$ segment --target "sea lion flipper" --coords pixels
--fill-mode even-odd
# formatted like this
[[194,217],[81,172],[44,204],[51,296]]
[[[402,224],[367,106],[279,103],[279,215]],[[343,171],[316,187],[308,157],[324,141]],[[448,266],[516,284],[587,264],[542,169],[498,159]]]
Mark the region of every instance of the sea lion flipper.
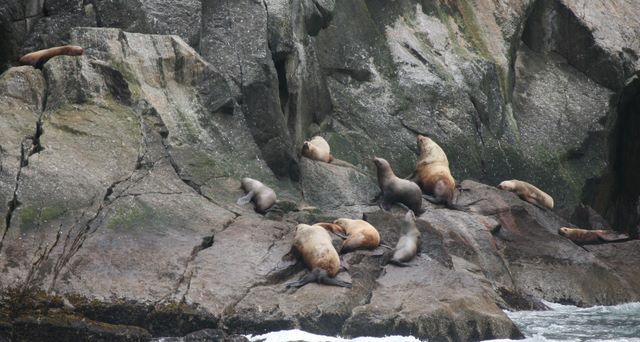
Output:
[[621,234],[613,232],[598,232],[597,234],[599,238],[605,242],[625,241],[630,239],[628,235],[624,234]]
[[341,286],[339,287],[351,288],[352,286],[352,284],[347,282],[332,278],[328,278],[323,279],[323,283],[328,285]]
[[236,204],[240,205],[244,205],[249,203],[253,197],[256,191],[252,190],[244,196],[240,197],[237,201]]
[[317,274],[313,272],[309,272],[311,273],[308,273],[303,277],[300,280],[292,282],[286,284],[286,288],[299,288],[309,283],[310,282],[317,281]]
[[422,197],[426,200],[432,203],[437,204],[441,204],[441,201],[435,197],[430,195],[423,194]]

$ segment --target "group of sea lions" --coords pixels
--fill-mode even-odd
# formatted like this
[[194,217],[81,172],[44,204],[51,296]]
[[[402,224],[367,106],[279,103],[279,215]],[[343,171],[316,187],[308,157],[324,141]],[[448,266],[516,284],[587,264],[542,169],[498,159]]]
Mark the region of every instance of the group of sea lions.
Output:
[[[422,214],[422,199],[456,210],[469,210],[465,207],[454,203],[456,184],[450,170],[446,154],[438,144],[428,137],[417,135],[417,145],[419,153],[414,173],[405,180],[396,176],[387,160],[377,157],[373,159],[377,172],[378,183],[381,190],[379,205],[385,210],[389,210],[393,204],[398,204],[408,209],[402,221],[402,231],[388,263],[400,266],[408,266],[407,262],[414,258],[419,250],[420,233],[415,224],[415,214]],[[287,287],[299,287],[313,281],[336,286],[351,287],[350,283],[334,279],[341,268],[340,256],[333,246],[330,232],[344,239],[340,252],[344,253],[359,249],[374,249],[381,245],[381,240],[377,229],[366,221],[341,218],[331,223],[301,224],[297,225],[294,237],[293,250],[300,255],[310,272],[300,280],[287,284]],[[263,214],[273,207],[277,199],[275,191],[261,182],[251,178],[242,178],[241,185],[246,194],[237,200],[237,204],[241,205],[253,202],[256,211]],[[523,200],[544,209],[553,209],[554,201],[552,197],[536,187],[526,182],[518,180],[508,180],[500,183],[497,187],[514,193]],[[563,227],[558,230],[559,235],[566,237],[578,244],[584,244],[623,241],[630,239],[626,235],[604,230],[591,230]],[[37,51],[25,55],[19,59],[20,64],[41,68],[50,58],[61,55],[78,56],[84,53],[82,46],[66,45]],[[310,141],[304,141],[301,152],[303,156],[319,162],[336,163],[336,159],[330,154],[330,147],[326,140],[320,136],[314,136]],[[338,165],[351,165],[345,162],[338,161]]]
[[[384,262],[399,266],[410,266],[409,262],[419,253],[421,232],[416,227],[415,216],[423,213],[422,200],[425,199],[435,204],[441,204],[450,209],[468,211],[468,206],[483,199],[462,206],[454,203],[456,183],[451,173],[446,154],[436,142],[426,136],[418,135],[417,144],[419,154],[414,173],[405,179],[396,176],[388,161],[382,158],[374,158],[379,186],[381,191],[379,204],[382,209],[389,210],[393,204],[397,204],[408,209],[402,221],[401,234],[388,259]],[[375,227],[366,221],[341,218],[331,223],[317,223],[313,225],[299,224],[296,228],[292,250],[301,256],[310,272],[300,280],[287,284],[287,287],[299,287],[313,281],[324,284],[351,287],[350,283],[334,279],[342,268],[338,251],[333,246],[330,232],[344,239],[339,252],[345,253],[360,249],[374,249],[381,245],[380,235]],[[501,182],[497,187],[503,190],[512,192],[525,201],[545,210],[554,208],[554,201],[552,197],[533,185],[516,179]],[[243,178],[242,187],[247,194],[238,200],[238,204],[245,204],[252,200],[255,204],[256,211],[263,213],[276,202],[276,196],[274,191],[260,182],[249,178]],[[628,237],[610,231],[590,230],[563,227],[559,229],[559,235],[566,237],[578,244],[597,243],[617,241]],[[330,147],[326,140],[318,135],[303,143],[302,155],[312,160],[329,163],[337,161],[330,153]]]

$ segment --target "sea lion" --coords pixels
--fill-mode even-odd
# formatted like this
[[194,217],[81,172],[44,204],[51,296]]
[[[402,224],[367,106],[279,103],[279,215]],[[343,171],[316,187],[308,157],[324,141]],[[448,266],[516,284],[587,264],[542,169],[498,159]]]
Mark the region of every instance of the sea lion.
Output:
[[84,51],[82,47],[74,45],[65,45],[63,46],[55,47],[41,50],[29,53],[23,56],[19,60],[20,65],[30,65],[36,68],[41,68],[50,58],[61,55],[76,56],[82,55]]
[[330,163],[334,160],[333,156],[330,153],[330,147],[326,140],[320,136],[314,136],[312,139],[303,143],[302,151],[302,155],[310,159],[323,162]]
[[333,223],[321,223],[317,224],[327,229],[340,236],[346,235],[346,238],[339,253],[344,253],[359,249],[373,249],[379,246],[381,241],[379,233],[371,224],[363,220],[356,220],[344,218],[335,220]]
[[331,237],[326,229],[318,225],[314,225],[298,224],[296,228],[293,247],[295,251],[301,255],[305,264],[311,272],[298,281],[287,283],[286,288],[299,288],[310,282],[314,281],[325,284],[350,288],[351,284],[334,278],[340,270],[341,266],[339,255],[333,246]]
[[510,180],[501,182],[497,187],[500,189],[509,191],[514,193],[518,196],[523,200],[540,207],[544,208],[553,209],[554,205],[554,201],[552,197],[544,192],[538,188],[529,183],[522,181],[513,179],[515,180]]
[[421,213],[422,199],[422,193],[420,187],[414,182],[397,177],[386,160],[381,158],[374,158],[374,162],[376,166],[379,186],[382,191],[382,208],[388,211],[393,203],[402,203],[417,214]]
[[622,242],[630,240],[630,237],[627,235],[608,230],[590,230],[574,228],[563,227],[558,230],[559,235],[566,237],[578,245],[593,244],[599,244],[611,242]]
[[239,198],[236,203],[243,206],[253,200],[255,205],[254,210],[260,213],[264,213],[276,203],[276,195],[273,190],[261,182],[251,178],[246,177],[241,180],[242,187],[246,193],[246,195]]
[[417,144],[419,155],[416,164],[416,169],[411,179],[417,183],[425,195],[422,197],[435,204],[444,204],[447,208],[466,211],[469,209],[453,203],[455,187],[456,183],[450,171],[448,159],[446,154],[438,144],[428,137],[419,135],[417,137]]
[[393,256],[388,262],[402,267],[411,266],[406,263],[415,257],[419,248],[419,242],[421,234],[416,226],[414,213],[408,210],[403,219],[401,235],[394,250]]

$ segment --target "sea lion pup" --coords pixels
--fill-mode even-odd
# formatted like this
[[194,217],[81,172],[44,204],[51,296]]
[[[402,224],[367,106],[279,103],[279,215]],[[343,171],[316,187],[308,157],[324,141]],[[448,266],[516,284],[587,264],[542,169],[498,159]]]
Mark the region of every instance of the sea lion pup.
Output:
[[346,253],[358,249],[373,249],[379,246],[381,241],[379,233],[371,224],[363,220],[356,220],[343,218],[335,220],[333,223],[318,223],[317,225],[321,226],[340,236],[346,235],[346,239],[341,248],[340,253]]
[[330,153],[330,147],[326,140],[320,136],[314,136],[312,139],[303,143],[302,151],[302,155],[310,159],[323,162],[330,163],[334,160],[333,156]]
[[529,183],[522,181],[513,179],[515,180],[510,180],[501,182],[497,187],[500,189],[508,191],[513,192],[523,200],[540,207],[544,208],[553,209],[554,205],[554,201],[552,197],[536,187]]
[[382,201],[381,205],[383,209],[388,210],[390,209],[392,204],[399,202],[405,205],[416,214],[421,213],[422,199],[422,193],[419,186],[414,182],[397,177],[386,160],[381,158],[375,158],[373,159],[377,169],[377,174],[379,186],[382,191]]
[[319,283],[350,288],[351,284],[334,278],[340,270],[341,266],[339,255],[333,246],[331,237],[326,229],[318,225],[314,225],[298,224],[296,228],[293,247],[297,253],[301,255],[305,264],[311,272],[298,281],[287,283],[286,288],[299,288],[310,282],[315,281]]
[[255,203],[254,210],[260,213],[264,213],[276,203],[276,195],[273,190],[261,182],[251,178],[246,177],[241,180],[242,187],[246,193],[246,195],[239,198],[236,203],[240,205],[244,205],[252,201]]
[[50,58],[61,55],[76,56],[82,55],[84,51],[82,47],[74,45],[66,45],[62,46],[56,47],[41,50],[29,53],[23,56],[19,60],[20,65],[30,65],[36,68],[41,68]]
[[628,235],[606,230],[590,230],[574,228],[563,227],[558,230],[559,235],[566,237],[578,245],[593,244],[599,244],[613,242],[623,242],[631,239]]
[[419,248],[419,243],[421,234],[416,226],[414,213],[408,210],[402,222],[402,234],[399,239],[393,253],[393,257],[388,262],[401,267],[412,266],[406,263],[416,256]]

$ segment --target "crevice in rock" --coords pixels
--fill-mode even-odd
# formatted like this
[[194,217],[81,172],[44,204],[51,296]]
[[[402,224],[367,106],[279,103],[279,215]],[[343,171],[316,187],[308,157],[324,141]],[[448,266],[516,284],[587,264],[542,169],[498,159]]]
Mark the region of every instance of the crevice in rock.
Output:
[[630,79],[617,97],[616,111],[612,116],[609,137],[609,168],[607,172],[602,178],[590,180],[583,190],[583,201],[589,204],[605,218],[615,230],[628,233],[632,238],[638,238],[640,221],[640,180],[637,175],[640,168],[640,140],[637,135],[640,130],[640,75]]
[[27,137],[21,142],[20,147],[21,148],[19,166],[17,170],[16,175],[12,197],[7,204],[7,212],[5,216],[5,228],[2,236],[0,240],[0,251],[2,250],[3,242],[5,238],[7,233],[11,226],[11,222],[14,212],[21,204],[18,198],[19,185],[21,180],[22,169],[28,165],[28,155],[30,148],[32,145],[31,140]]
[[429,61],[424,57],[416,50],[408,44],[407,43],[403,43],[402,45],[405,49],[407,51],[414,57],[420,61],[423,65],[427,66],[429,65]]
[[370,82],[373,77],[372,73],[368,70],[362,69],[358,69],[336,68],[330,68],[326,69],[328,76],[340,75],[344,75],[348,76],[357,81],[362,82]]
[[288,108],[289,98],[289,93],[287,81],[286,66],[286,58],[275,55],[274,54],[273,59],[278,79],[278,87],[280,104],[283,115],[288,118],[289,114]]

